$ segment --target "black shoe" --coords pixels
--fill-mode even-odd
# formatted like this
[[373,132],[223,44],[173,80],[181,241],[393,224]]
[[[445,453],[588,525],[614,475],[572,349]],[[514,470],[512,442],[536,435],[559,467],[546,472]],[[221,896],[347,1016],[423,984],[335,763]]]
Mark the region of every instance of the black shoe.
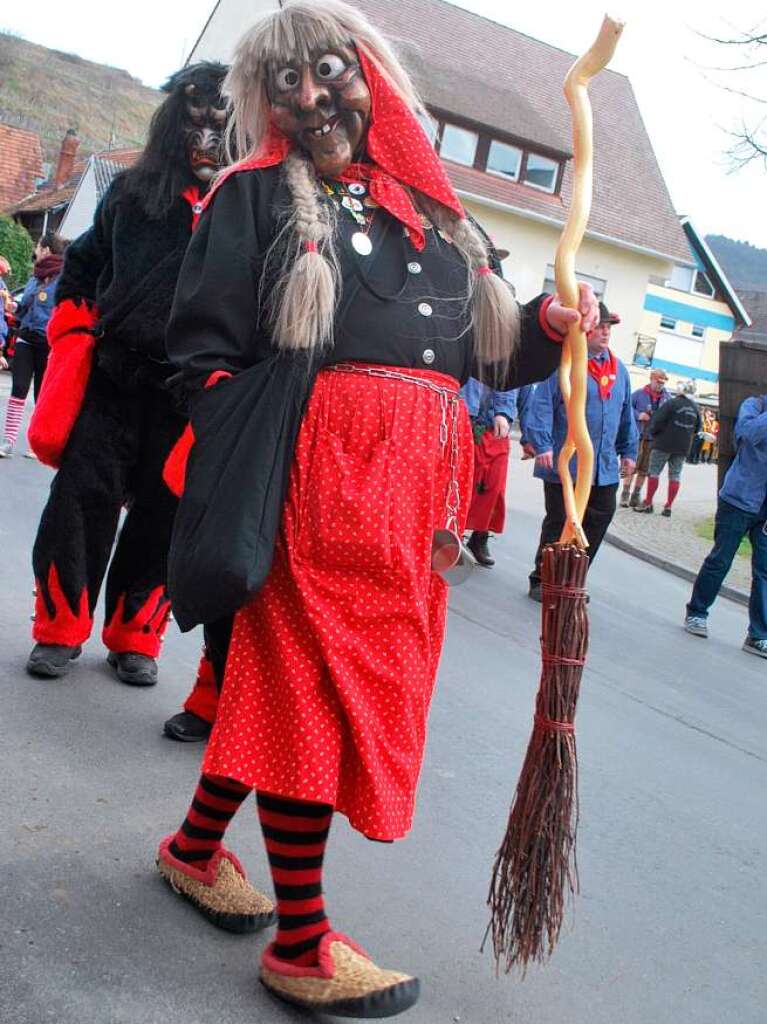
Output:
[[26,664],[26,670],[31,676],[46,678],[57,678],[65,675],[69,670],[72,661],[79,657],[82,650],[81,646],[51,645],[37,643],[33,649]]
[[119,679],[129,685],[146,687],[155,685],[158,680],[157,664],[154,658],[140,654],[131,652],[118,653],[110,652],[107,658],[107,662],[115,671]]
[[488,545],[489,533],[485,531],[473,531],[466,545],[474,557],[478,564],[484,567],[491,567],[496,563],[489,551]]
[[182,742],[204,742],[210,737],[212,725],[192,712],[183,711],[173,716],[164,723],[163,731],[167,737]]
[[661,513],[662,517],[671,517],[672,513],[672,511],[670,507],[664,507]]
[[540,581],[531,580],[529,582],[529,587],[528,596],[533,600],[539,603],[542,603],[542,589]]

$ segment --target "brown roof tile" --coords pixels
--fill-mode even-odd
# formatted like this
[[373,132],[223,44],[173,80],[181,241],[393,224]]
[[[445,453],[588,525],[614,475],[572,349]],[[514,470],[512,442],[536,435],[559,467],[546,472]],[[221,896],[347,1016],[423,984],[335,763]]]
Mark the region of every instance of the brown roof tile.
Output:
[[[77,161],[75,165],[75,174],[63,185],[57,189],[44,186],[32,195],[28,195],[21,201],[11,205],[8,209],[14,214],[21,213],[35,213],[53,209],[69,203],[73,197],[82,176],[87,166],[89,157]],[[143,150],[134,148],[127,148],[117,150],[105,151],[93,155],[112,166],[110,180],[118,170],[122,170],[133,165]]]
[[[353,0],[393,41],[429,105],[542,147],[568,155],[572,150],[570,114],[562,93],[563,79],[574,59],[573,55],[442,0]],[[675,260],[690,262],[690,253],[644,125],[629,79],[609,70],[595,79],[590,88],[595,120],[595,192],[589,231],[628,245],[659,252]],[[561,199],[472,170],[451,165],[451,173],[458,188],[534,213],[539,213],[563,222],[572,192],[572,161],[568,162],[564,176]]]
[[42,153],[39,136],[33,132],[0,123],[0,211],[4,211],[34,191],[36,183],[43,176]]

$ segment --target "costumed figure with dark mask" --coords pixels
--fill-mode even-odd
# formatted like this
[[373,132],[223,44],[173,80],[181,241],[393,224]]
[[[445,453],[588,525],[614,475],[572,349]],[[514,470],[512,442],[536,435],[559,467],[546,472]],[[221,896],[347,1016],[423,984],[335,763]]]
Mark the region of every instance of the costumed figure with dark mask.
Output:
[[[498,275],[498,260],[465,212],[418,119],[420,105],[410,79],[384,39],[358,11],[336,0],[288,3],[254,27],[240,42],[224,91],[231,99],[239,143],[249,154],[218,178],[182,267],[168,334],[169,355],[185,377],[190,396],[189,456],[169,560],[169,592],[182,630],[235,613],[220,701],[197,792],[183,825],[160,844],[157,867],[171,886],[217,926],[251,932],[277,921],[277,936],[261,956],[261,981],[275,996],[306,1009],[362,1017],[392,1016],[416,1002],[420,983],[406,973],[380,969],[358,943],[330,926],[323,901],[322,864],[334,812],[369,839],[390,843],[411,829],[430,704],[445,630],[447,587],[439,566],[444,536],[460,539],[470,501],[473,444],[470,422],[458,389],[472,376],[505,390],[547,377],[559,363],[562,333],[580,314],[543,295],[521,307]],[[222,844],[228,821],[254,790],[274,883],[277,906],[248,882],[239,860]],[[598,315],[593,293],[584,287],[580,311],[590,327]]]
[[[167,557],[177,500],[162,481],[163,465],[186,424],[167,385],[173,369],[165,354],[165,333],[179,270],[204,197],[221,163],[226,114],[220,91],[226,67],[206,62],[176,72],[163,89],[168,95],[153,117],[145,150],[133,167],[117,177],[96,210],[93,226],[70,245],[56,291],[56,305],[48,325],[50,359],[29,432],[30,445],[42,462],[57,469],[32,552],[37,589],[33,633],[36,642],[26,668],[34,676],[63,676],[91,633],[97,599],[108,566],[103,635],[109,663],[123,682],[149,686],[157,681],[157,659],[171,609],[166,592]],[[122,508],[128,510],[109,566]]]

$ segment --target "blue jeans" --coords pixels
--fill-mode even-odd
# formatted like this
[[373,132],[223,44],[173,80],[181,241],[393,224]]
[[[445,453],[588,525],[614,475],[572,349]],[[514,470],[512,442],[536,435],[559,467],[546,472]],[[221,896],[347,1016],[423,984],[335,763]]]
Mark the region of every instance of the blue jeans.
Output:
[[687,607],[688,614],[706,617],[731,566],[741,541],[747,535],[752,543],[752,582],[749,605],[749,635],[756,639],[767,639],[767,536],[763,531],[765,519],[763,514],[745,512],[719,498],[715,522],[714,547],[706,558],[697,576],[690,601]]

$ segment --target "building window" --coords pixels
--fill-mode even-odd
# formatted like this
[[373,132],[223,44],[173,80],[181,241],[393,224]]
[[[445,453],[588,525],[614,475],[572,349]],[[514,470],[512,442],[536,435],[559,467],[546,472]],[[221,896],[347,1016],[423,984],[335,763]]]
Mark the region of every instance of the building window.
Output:
[[711,298],[716,293],[707,275],[701,271],[698,271],[695,277],[693,287],[693,291],[697,293]]
[[440,144],[440,155],[445,159],[469,166],[474,166],[478,137],[476,133],[446,122],[443,126]]
[[436,145],[439,129],[439,123],[431,114],[426,111],[422,111],[417,116],[418,120],[428,137],[432,145]]
[[660,322],[660,327],[665,330],[674,331],[676,330],[677,324],[677,320],[667,316],[662,316]]
[[553,193],[556,187],[559,165],[557,161],[532,152],[527,154],[523,179],[524,183],[547,192]]
[[[607,281],[576,271],[576,276],[578,281],[591,285],[597,299],[603,299],[606,288]],[[555,269],[553,265],[548,265],[546,269],[546,275],[543,284],[543,291],[547,293],[552,294],[556,292],[555,275]]]
[[691,333],[693,337],[701,339],[704,337],[705,332],[705,328],[700,325],[693,325]]
[[487,172],[500,175],[514,181],[518,181],[522,158],[522,149],[494,140],[490,144],[487,162]]
[[641,335],[637,335],[637,343],[633,360],[633,364],[644,367],[650,367],[653,361],[656,343],[655,339]]
[[675,265],[672,270],[671,278],[668,282],[669,287],[673,289],[689,293],[692,289],[693,282],[695,271],[692,267],[686,267]]

